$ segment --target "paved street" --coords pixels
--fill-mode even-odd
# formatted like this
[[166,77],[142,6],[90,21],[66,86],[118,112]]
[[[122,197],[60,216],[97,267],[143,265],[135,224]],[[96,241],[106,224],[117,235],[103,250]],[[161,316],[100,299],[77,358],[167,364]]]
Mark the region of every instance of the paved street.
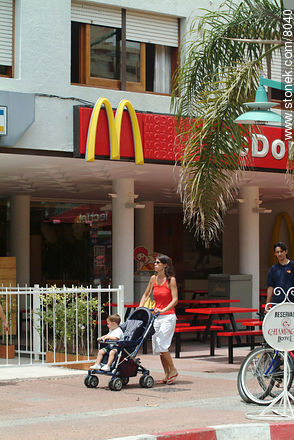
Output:
[[[1,440],[13,439],[31,440],[76,439],[99,440],[138,434],[149,434],[218,425],[242,423],[257,423],[246,418],[246,412],[261,412],[261,407],[245,404],[239,397],[236,386],[237,373],[241,361],[247,352],[247,348],[235,350],[236,362],[232,365],[227,364],[227,348],[217,349],[215,358],[208,356],[209,347],[200,343],[191,351],[185,351],[182,358],[175,361],[180,374],[177,384],[170,386],[157,384],[151,389],[144,389],[139,386],[139,376],[130,379],[130,383],[119,392],[109,391],[107,377],[100,376],[99,388],[89,389],[84,386],[85,372],[53,367],[30,367],[19,372],[19,368],[9,368],[10,372],[0,370],[1,409],[0,416]],[[155,380],[161,378],[159,358],[151,355],[141,356],[142,364],[150,369]],[[46,377],[36,378],[27,377],[42,375]]]

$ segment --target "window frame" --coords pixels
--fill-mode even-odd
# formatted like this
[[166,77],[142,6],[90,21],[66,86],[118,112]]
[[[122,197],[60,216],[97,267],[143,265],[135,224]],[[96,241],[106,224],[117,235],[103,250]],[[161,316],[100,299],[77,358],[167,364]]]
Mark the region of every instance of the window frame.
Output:
[[[121,79],[119,80],[103,78],[92,77],[90,74],[90,28],[91,24],[85,23],[80,23],[79,48],[79,79],[81,84],[103,88],[107,88],[112,89],[121,90]],[[140,82],[134,82],[126,81],[126,91],[145,91],[145,85],[146,67],[145,62],[146,48],[145,43],[140,43]],[[126,55],[123,51],[121,56],[125,57]]]
[[13,0],[12,3],[12,65],[10,66],[0,65],[5,68],[6,73],[2,74],[0,72],[0,78],[13,78],[14,76],[14,65],[15,59],[14,61],[15,55],[15,0]]
[[[117,90],[124,90],[132,92],[143,92],[148,94],[152,94],[170,96],[170,93],[156,92],[150,90],[146,90],[146,43],[140,42],[140,82],[134,82],[126,81],[124,88],[123,85],[123,72],[120,80],[92,77],[90,75],[90,28],[91,24],[89,23],[75,22],[79,24],[78,47],[78,64],[78,82],[71,82],[72,84],[77,85],[96,87]],[[173,77],[178,65],[178,61],[179,47],[171,47],[171,79],[170,77],[171,85],[171,90],[173,87]],[[122,47],[122,65],[123,67],[126,55]]]

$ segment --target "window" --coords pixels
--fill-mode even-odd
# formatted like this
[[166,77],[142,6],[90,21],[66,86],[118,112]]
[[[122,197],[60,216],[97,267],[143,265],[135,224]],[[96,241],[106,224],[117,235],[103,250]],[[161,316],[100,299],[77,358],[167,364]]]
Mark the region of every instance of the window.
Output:
[[160,93],[170,93],[171,87],[171,78],[176,67],[178,39],[178,19],[150,14],[122,10],[105,6],[97,6],[73,3],[72,8],[72,22],[71,82],[85,84],[99,87],[135,91],[146,91]]
[[1,0],[0,5],[0,76],[12,77],[13,59],[13,31],[14,9],[14,4],[13,0]]
[[[31,271],[30,278],[32,284],[67,286],[87,284],[107,286],[111,284],[112,270],[112,220],[111,211],[104,211],[101,204],[79,204],[32,201],[30,214]],[[5,203],[0,203],[0,230],[3,234],[0,238],[0,250],[5,248],[5,241],[7,235],[2,223],[6,218]]]

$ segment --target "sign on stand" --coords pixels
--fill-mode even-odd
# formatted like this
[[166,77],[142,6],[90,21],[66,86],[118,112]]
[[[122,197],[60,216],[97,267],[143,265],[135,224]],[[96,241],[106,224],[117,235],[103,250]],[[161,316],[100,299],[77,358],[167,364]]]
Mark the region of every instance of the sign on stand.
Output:
[[294,350],[294,303],[290,303],[281,303],[270,309],[264,319],[262,328],[264,337],[266,341],[269,345],[277,350],[282,351],[290,351]]
[[266,306],[267,313],[264,319],[262,328],[264,338],[268,345],[278,351],[284,351],[283,391],[273,400],[270,405],[263,410],[260,414],[247,414],[247,418],[265,420],[272,419],[277,420],[294,419],[294,413],[291,404],[291,400],[294,401],[294,396],[288,390],[288,379],[290,374],[288,360],[288,352],[294,350],[294,303],[289,301],[289,295],[293,299],[294,287],[290,288],[286,294],[281,287],[274,289],[274,295],[281,295],[285,296],[284,301],[278,304],[271,303]]

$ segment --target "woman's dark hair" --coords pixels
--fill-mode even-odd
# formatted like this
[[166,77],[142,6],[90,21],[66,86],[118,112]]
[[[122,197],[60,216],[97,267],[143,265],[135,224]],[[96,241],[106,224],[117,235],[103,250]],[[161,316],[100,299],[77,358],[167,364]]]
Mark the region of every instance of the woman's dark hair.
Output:
[[171,277],[175,276],[175,274],[171,258],[165,255],[162,254],[156,257],[161,263],[166,264],[165,270],[165,274],[167,281],[168,285],[170,283]]
[[273,248],[275,253],[276,248],[279,247],[284,251],[288,250],[288,249],[287,245],[283,242],[279,242],[275,243]]

